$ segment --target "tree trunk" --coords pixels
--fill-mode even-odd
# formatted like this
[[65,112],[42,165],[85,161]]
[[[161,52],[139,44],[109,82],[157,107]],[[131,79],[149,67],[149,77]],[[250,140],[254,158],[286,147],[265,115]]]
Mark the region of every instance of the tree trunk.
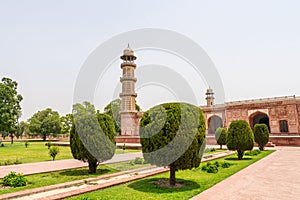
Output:
[[259,150],[263,151],[264,150],[264,146],[260,146],[259,144]]
[[13,133],[10,134],[11,140],[11,144],[15,143],[14,142],[13,140],[14,136]]
[[175,174],[176,170],[175,167],[171,166],[170,167],[170,184],[171,186],[175,186],[176,182],[176,179]]
[[97,169],[98,164],[97,160],[90,160],[88,161],[89,165],[89,169],[88,173],[91,174],[95,174]]
[[222,145],[220,145],[220,149],[222,149]]
[[43,141],[46,141],[46,135],[45,132],[42,136]]
[[238,160],[242,160],[244,152],[243,150],[238,150]]

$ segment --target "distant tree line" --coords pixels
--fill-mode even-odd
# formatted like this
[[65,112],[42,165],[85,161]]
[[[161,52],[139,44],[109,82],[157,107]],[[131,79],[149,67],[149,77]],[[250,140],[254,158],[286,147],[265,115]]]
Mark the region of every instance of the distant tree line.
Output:
[[[0,83],[0,133],[2,138],[11,137],[11,142],[12,144],[15,138],[19,139],[21,137],[25,134],[31,136],[41,137],[45,141],[49,136],[56,137],[63,134],[69,136],[72,126],[73,114],[67,114],[61,117],[58,112],[50,108],[47,108],[43,110],[40,110],[35,113],[26,121],[19,121],[22,114],[22,110],[20,104],[23,99],[22,95],[18,93],[17,89],[18,83],[9,78],[3,77]],[[112,118],[116,130],[116,134],[120,132],[120,113],[121,99],[115,99],[108,104],[104,109],[104,113]],[[136,109],[140,112],[140,107],[136,104]]]

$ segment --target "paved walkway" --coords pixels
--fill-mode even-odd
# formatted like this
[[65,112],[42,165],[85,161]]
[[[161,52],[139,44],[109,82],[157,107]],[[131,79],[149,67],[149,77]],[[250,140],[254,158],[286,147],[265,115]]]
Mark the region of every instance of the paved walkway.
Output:
[[[78,160],[72,159],[66,159],[68,160],[64,160],[50,161],[33,163],[23,164],[4,166],[0,166],[0,178],[2,178],[12,171],[26,175],[33,174],[48,172],[57,171],[82,167],[84,167],[88,166],[88,163],[85,163]],[[116,154],[115,154],[113,158],[109,160],[102,163],[100,164],[106,164],[125,161],[132,160],[136,158],[137,157],[142,157],[142,153],[140,152],[135,152],[137,153]]]
[[269,200],[278,199],[283,200],[300,199],[300,147],[276,147],[277,151],[265,158],[253,164],[241,171],[235,174],[214,186],[194,197],[193,200],[199,199],[204,200],[243,200],[247,199],[254,200],[258,199]]

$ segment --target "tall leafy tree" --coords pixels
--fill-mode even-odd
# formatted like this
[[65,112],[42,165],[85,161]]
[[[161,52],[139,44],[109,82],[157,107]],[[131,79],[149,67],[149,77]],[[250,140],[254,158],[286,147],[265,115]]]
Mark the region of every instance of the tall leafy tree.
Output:
[[[119,133],[122,131],[120,130],[121,124],[120,112],[121,108],[121,99],[116,99],[112,101],[107,105],[105,106],[104,110],[104,114],[106,114],[110,116],[114,119],[115,128],[117,133]],[[137,111],[141,111],[141,110],[140,106],[136,104],[136,109]]]
[[2,131],[1,134],[2,137],[5,141],[5,138],[10,134],[8,132],[4,131]]
[[62,134],[66,134],[68,135],[70,134],[71,126],[72,128],[72,123],[73,115],[71,114],[66,114],[66,115],[61,117],[60,119],[61,123],[61,132]]
[[170,170],[170,185],[176,185],[176,179],[175,172],[179,170],[191,169],[199,166],[205,146],[205,132],[206,128],[204,115],[200,108],[186,103],[166,103],[154,107],[144,113],[140,123],[140,132],[142,149],[145,160],[152,164],[159,166],[169,166]]
[[90,102],[85,102],[82,104],[77,104],[73,105],[73,122],[70,134],[70,145],[72,154],[75,159],[81,160],[89,163],[89,173],[96,173],[96,169],[99,164],[100,163],[109,159],[111,159],[115,152],[116,145],[115,136],[115,129],[113,119],[109,116],[105,114],[100,114],[98,110],[97,114],[94,107]]
[[4,77],[0,83],[0,131],[5,132],[9,134],[11,138],[11,143],[13,143],[13,138],[15,133],[17,129],[18,120],[21,112],[21,108],[20,103],[23,99],[23,98],[19,93],[18,95],[17,89],[18,83],[9,78]]
[[17,129],[15,135],[17,138],[18,140],[20,136],[21,138],[26,129],[27,125],[27,123],[23,121],[22,120],[19,124],[18,122]]
[[28,129],[30,134],[33,135],[41,135],[44,141],[46,140],[46,137],[50,135],[55,136],[60,133],[61,129],[60,117],[57,111],[53,111],[50,107],[46,109],[41,111],[39,111],[32,116],[28,121]]

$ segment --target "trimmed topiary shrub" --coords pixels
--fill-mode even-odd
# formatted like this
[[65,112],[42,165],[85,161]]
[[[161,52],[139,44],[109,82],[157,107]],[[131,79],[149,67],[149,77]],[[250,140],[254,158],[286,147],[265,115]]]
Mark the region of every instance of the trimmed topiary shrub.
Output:
[[262,124],[256,124],[254,127],[254,134],[255,142],[257,143],[260,150],[264,150],[264,146],[268,143],[269,139],[269,130],[267,126],[268,125]]
[[254,145],[254,135],[248,123],[244,120],[234,120],[236,121],[232,121],[230,125],[228,130],[227,141],[227,146],[229,150],[237,150],[238,154],[238,158],[240,161],[243,157],[244,151],[248,150],[252,150]]
[[215,134],[215,138],[217,142],[217,144],[221,145],[220,146],[220,149],[222,149],[222,145],[226,145],[227,136],[227,132],[225,128],[217,128]]
[[144,113],[140,123],[140,133],[143,156],[146,161],[154,165],[161,166],[170,166],[170,185],[174,186],[176,182],[175,171],[195,168],[199,166],[205,146],[205,134],[206,128],[204,115],[200,108],[196,106],[184,103],[166,103],[154,107]]
[[95,106],[88,102],[84,102],[83,104],[77,104],[73,105],[73,120],[71,129],[70,134],[70,146],[73,158],[86,162],[88,162],[89,170],[88,172],[92,174],[96,173],[97,167],[100,163],[112,158],[115,152],[116,146],[116,136],[115,131],[114,120],[109,116],[95,111]]

